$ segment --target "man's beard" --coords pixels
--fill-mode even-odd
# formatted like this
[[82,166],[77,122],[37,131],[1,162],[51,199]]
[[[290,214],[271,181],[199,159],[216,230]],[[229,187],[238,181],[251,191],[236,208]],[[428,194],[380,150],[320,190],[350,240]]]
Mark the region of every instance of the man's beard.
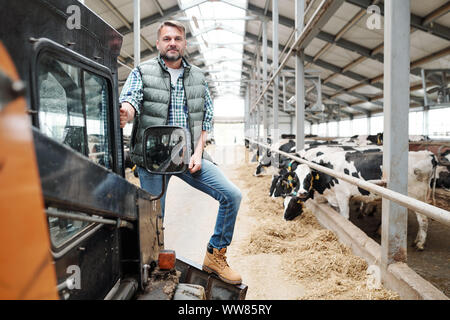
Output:
[[177,61],[182,58],[182,54],[178,51],[177,53],[179,54],[175,55],[169,56],[168,55],[167,53],[171,50],[170,49],[165,52],[166,53],[161,54],[161,57],[165,60],[173,62]]

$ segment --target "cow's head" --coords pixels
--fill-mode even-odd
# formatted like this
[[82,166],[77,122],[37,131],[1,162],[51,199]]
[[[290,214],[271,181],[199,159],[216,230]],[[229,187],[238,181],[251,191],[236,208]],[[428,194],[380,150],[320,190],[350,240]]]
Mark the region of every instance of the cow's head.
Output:
[[255,171],[254,176],[258,176],[265,172],[265,167],[269,167],[271,164],[271,152],[269,149],[261,147],[262,148],[258,148],[258,158],[257,156],[258,165]]
[[275,197],[280,197],[280,196],[284,197],[290,194],[294,191],[296,184],[297,186],[297,181],[294,173],[286,173],[282,176],[280,176],[274,188],[274,190],[272,196]]
[[382,133],[377,133],[376,138],[377,136],[377,139],[376,144],[380,146],[383,145],[383,133],[381,132]]
[[297,167],[298,163],[294,161],[290,161],[289,163],[281,168],[278,175],[274,175],[272,180],[270,192],[270,196],[275,197],[280,197],[280,196],[284,197],[292,193],[298,184],[298,180],[294,171]]
[[301,199],[305,201],[310,198],[313,198],[314,190],[314,175],[317,174],[315,171],[311,170],[311,168],[305,164],[299,164],[295,170],[295,186],[291,194],[292,195]]
[[292,220],[303,213],[304,203],[301,199],[297,197],[287,196],[284,201],[284,213],[283,215],[284,219],[289,221]]
[[438,180],[440,181],[441,187],[447,190],[450,190],[450,175],[449,171],[445,172],[441,172],[439,175],[439,179]]
[[270,187],[269,196],[273,197],[277,197],[275,195],[275,191],[278,183],[281,178],[281,174],[279,175],[274,175],[272,178],[271,186]]
[[430,187],[443,188],[447,190],[450,190],[450,173],[449,166],[438,166],[436,170],[436,177],[430,180]]
[[375,135],[368,135],[367,137],[367,141],[369,141],[373,144],[379,145],[379,146],[383,145],[383,133],[378,133]]
[[257,166],[255,171],[254,176],[259,176],[264,172],[264,168],[261,164],[257,164],[259,165]]
[[446,150],[445,152],[438,154],[438,159],[433,159],[436,161],[436,165],[439,164],[443,166],[447,166],[447,168],[450,172],[450,150]]

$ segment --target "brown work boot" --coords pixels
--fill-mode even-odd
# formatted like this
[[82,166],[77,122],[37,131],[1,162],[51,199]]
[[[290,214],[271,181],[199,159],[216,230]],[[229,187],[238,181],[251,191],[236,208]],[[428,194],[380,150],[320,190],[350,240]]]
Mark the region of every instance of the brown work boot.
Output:
[[240,275],[236,272],[231,269],[227,263],[225,254],[226,252],[226,248],[218,249],[208,246],[205,258],[203,264],[203,270],[209,273],[214,273],[223,281],[230,284],[241,284],[242,280]]

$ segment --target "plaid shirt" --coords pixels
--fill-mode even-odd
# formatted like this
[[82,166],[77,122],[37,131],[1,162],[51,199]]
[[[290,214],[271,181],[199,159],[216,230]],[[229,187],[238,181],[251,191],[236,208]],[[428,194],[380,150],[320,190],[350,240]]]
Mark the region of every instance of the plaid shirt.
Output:
[[[178,78],[175,87],[170,81],[171,89],[168,124],[188,128],[187,117],[188,119],[188,112],[183,80],[184,70]],[[140,73],[135,67],[131,72],[126,81],[123,88],[119,99],[120,103],[127,102],[133,106],[139,115],[142,106],[143,96],[143,86]],[[205,95],[204,116],[202,126],[202,130],[211,132],[212,128],[213,110],[213,104],[209,92],[208,86],[205,80]],[[163,60],[159,57],[158,57],[166,71],[168,70]],[[187,63],[182,58],[183,68],[187,67]]]

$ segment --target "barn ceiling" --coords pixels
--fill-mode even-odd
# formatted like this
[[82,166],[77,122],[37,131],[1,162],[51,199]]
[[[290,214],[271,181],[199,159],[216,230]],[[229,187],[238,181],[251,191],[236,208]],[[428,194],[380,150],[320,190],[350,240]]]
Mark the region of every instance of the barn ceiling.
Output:
[[[267,53],[269,78],[272,71],[273,48],[272,1],[268,0],[163,0],[141,0],[141,61],[154,57],[157,53],[155,47],[157,26],[162,20],[173,19],[186,23],[188,43],[187,58],[205,71],[213,97],[228,95],[244,95],[248,84],[256,86],[258,82],[248,82],[257,75],[257,60],[262,61],[262,33],[263,21],[267,21],[268,48]],[[374,3],[380,8],[382,17],[384,12],[383,1],[363,0],[345,0],[326,20],[305,48],[305,69],[312,75],[319,75],[322,83],[323,110],[307,112],[307,120],[316,122],[381,112],[383,108],[383,62],[384,22],[381,16],[381,28],[372,30],[367,27],[368,15],[366,9]],[[423,106],[423,93],[421,69],[450,69],[450,2],[443,0],[411,0],[411,28],[410,49],[411,71],[410,75],[411,97],[411,107]],[[120,58],[119,81],[125,81],[133,65],[133,0],[85,0],[85,4],[124,36]],[[278,38],[280,61],[286,56],[295,40],[295,0],[279,0]],[[316,0],[306,0],[305,25],[323,1]],[[311,82],[307,82],[307,104],[313,106],[316,100],[316,95]],[[287,99],[291,98],[295,93],[293,81],[287,81]],[[285,70],[291,70],[295,68],[294,54],[287,61]],[[281,81],[279,109],[284,111]],[[430,88],[440,85],[431,79],[429,84]],[[272,90],[268,91],[270,103]]]

